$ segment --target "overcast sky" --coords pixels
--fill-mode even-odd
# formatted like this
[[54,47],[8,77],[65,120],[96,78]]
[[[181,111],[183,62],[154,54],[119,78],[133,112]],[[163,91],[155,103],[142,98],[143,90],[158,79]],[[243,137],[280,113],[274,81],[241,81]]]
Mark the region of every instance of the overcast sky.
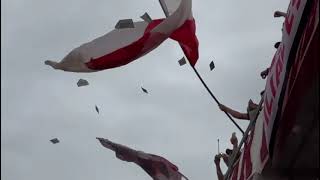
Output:
[[[179,66],[177,61],[184,55],[176,42],[168,40],[152,52],[132,63],[123,67],[90,74],[81,74],[54,70],[50,67],[44,65],[44,60],[50,59],[59,61],[74,48],[112,30],[119,19],[131,18],[136,21],[147,11],[152,18],[160,18],[164,16],[157,0],[9,0],[3,0],[1,4],[1,125],[1,179],[8,180],[122,180],[148,180],[152,179],[138,166],[116,159],[114,153],[102,147],[94,137],[103,137],[139,150],[163,156],[178,166],[182,172],[191,180],[217,180],[213,158],[217,151],[217,138],[221,139],[220,150],[231,147],[229,140],[232,132],[236,132],[239,138],[240,133],[236,128],[218,108],[189,66]],[[193,0],[193,13],[196,20],[200,56],[196,67],[215,95],[222,103],[240,111],[245,111],[248,100],[259,101],[259,93],[264,89],[265,83],[259,75],[270,63],[275,52],[274,43],[281,39],[282,18],[278,19],[273,18],[273,11],[278,10],[286,11],[289,1],[269,0],[263,1],[251,0],[239,1]],[[87,79],[91,85],[79,88],[76,84],[79,78]],[[54,145],[48,140],[58,137],[61,142]],[[216,68],[210,72],[209,64],[213,59]],[[248,122],[238,122],[244,130]],[[100,108],[100,115],[95,112],[95,104]],[[142,85],[150,94],[144,94],[141,90]]]

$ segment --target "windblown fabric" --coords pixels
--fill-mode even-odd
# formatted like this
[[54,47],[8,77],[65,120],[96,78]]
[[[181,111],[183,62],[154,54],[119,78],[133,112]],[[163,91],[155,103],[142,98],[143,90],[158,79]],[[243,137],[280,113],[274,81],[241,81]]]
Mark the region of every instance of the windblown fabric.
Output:
[[116,153],[116,157],[124,161],[137,163],[136,164],[138,165],[146,172],[155,180],[181,180],[183,176],[183,178],[187,179],[184,175],[179,172],[178,167],[173,164],[164,158],[156,155],[145,153],[141,151],[137,151],[127,147],[123,145],[117,144],[112,142],[107,139],[101,138],[97,138],[104,147],[109,149],[115,152]]
[[150,22],[142,21],[133,23],[133,27],[127,28],[117,28],[106,34],[90,42],[84,44],[79,47],[74,49],[65,57],[59,62],[49,61],[51,60],[45,61],[45,64],[49,65],[56,69],[74,72],[93,72],[125,65],[148,53],[157,47],[168,38],[175,40],[179,43],[183,50],[191,65],[194,66],[198,58],[198,41],[195,32],[195,22],[192,16],[192,12],[191,10],[192,4],[191,0],[163,0],[163,2],[169,12],[168,17],[164,19],[155,19]]

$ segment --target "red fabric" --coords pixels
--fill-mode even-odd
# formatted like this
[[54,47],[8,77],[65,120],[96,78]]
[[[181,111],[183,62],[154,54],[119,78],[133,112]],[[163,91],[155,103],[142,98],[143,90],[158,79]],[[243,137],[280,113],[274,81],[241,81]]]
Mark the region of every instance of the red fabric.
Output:
[[181,178],[181,177],[177,167],[165,159],[159,156],[150,154],[148,155],[151,155],[151,158],[147,159],[138,157],[138,161],[136,163],[149,174],[153,178],[160,174],[165,176],[166,178],[170,179],[172,175],[170,172],[171,171],[175,171],[173,172],[180,175],[177,176]]
[[[86,65],[89,69],[96,70],[100,70],[118,67],[129,63],[144,55],[143,49],[149,50],[150,48],[147,42],[152,42],[157,41],[157,37],[162,36],[162,34],[158,33],[150,33],[150,31],[156,27],[160,23],[164,20],[162,19],[157,19],[148,24],[143,36],[141,38],[129,45],[119,49],[111,53],[105,55],[101,57],[95,59],[91,59]],[[197,38],[195,34],[195,23],[194,19],[192,20],[188,20],[179,28],[171,34],[170,38],[174,39],[174,40],[178,41],[190,63],[193,67],[196,63],[198,58],[198,42]]]
[[235,166],[232,172],[233,172],[231,178],[229,179],[233,180],[237,180],[238,174],[239,164],[239,160],[235,165]]
[[243,157],[241,166],[242,168],[240,173],[240,177],[239,180],[245,180],[244,175],[245,177],[245,161],[246,163],[245,157]]
[[189,61],[192,66],[194,66],[196,63],[199,57],[198,50],[199,43],[195,33],[196,29],[195,22],[194,18],[193,20],[189,20],[185,22],[182,26],[173,33],[170,37],[171,38],[179,42],[180,45],[185,55]]
[[[243,180],[248,179],[248,178],[252,173],[252,166],[251,151],[251,147],[254,135],[254,128],[249,136],[247,140],[244,145],[243,156],[241,167],[242,167],[241,170],[239,178],[239,180]],[[235,173],[237,174],[237,172],[232,172]]]
[[156,178],[160,176],[158,175],[164,176],[169,180],[181,180],[182,175],[179,171],[178,167],[173,164],[169,161],[163,157],[152,154],[148,154],[143,152],[139,152],[123,145],[114,143],[106,139],[101,138],[97,138],[104,147],[109,149],[115,151],[116,155],[116,157],[124,161],[131,162],[133,162],[140,166],[144,171],[150,175],[153,179],[158,179]]
[[142,54],[142,50],[144,46],[145,41],[146,42],[150,35],[150,33],[145,33],[144,36],[137,41],[127,46],[117,50],[111,53],[95,59],[92,59],[88,62],[86,64],[89,69],[96,70],[100,70],[113,68],[128,64],[129,63],[136,59]]

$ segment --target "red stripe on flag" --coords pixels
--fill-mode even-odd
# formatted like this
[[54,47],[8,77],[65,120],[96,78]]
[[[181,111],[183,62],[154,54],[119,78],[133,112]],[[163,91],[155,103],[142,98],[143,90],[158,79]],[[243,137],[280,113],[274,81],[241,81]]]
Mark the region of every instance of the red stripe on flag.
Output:
[[142,50],[146,41],[147,41],[150,35],[150,33],[145,33],[142,38],[141,38],[137,41],[129,45],[119,49],[111,53],[98,58],[94,59],[93,58],[88,62],[86,64],[89,69],[96,70],[100,70],[113,68],[125,65],[131,62],[136,59],[142,54]]
[[169,37],[179,42],[180,45],[185,55],[189,61],[192,66],[194,66],[196,63],[199,57],[198,50],[199,43],[195,33],[196,30],[195,21],[193,18],[192,20],[188,20],[178,29]]
[[[127,46],[126,46],[115,51],[98,58],[94,59],[92,58],[89,62],[85,63],[88,68],[94,70],[100,70],[113,68],[125,65],[135,60],[143,55],[146,51],[153,47],[146,47],[146,45],[149,46],[147,42],[157,42],[157,37],[162,36],[162,33],[153,33],[152,37],[150,31],[163,21],[163,19],[157,19],[148,24],[147,28],[145,30],[144,34],[141,38]],[[191,65],[194,66],[198,58],[198,41],[195,35],[195,24],[194,20],[187,20],[182,26],[172,33],[171,38],[179,42],[181,46]],[[144,52],[143,49],[146,49]]]

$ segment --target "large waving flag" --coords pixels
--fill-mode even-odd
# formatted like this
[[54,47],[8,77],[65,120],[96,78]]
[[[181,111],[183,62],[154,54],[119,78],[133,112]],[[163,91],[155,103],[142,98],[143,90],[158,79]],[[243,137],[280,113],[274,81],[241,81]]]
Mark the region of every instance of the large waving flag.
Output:
[[109,149],[115,152],[116,153],[116,157],[124,161],[131,162],[133,162],[140,166],[146,172],[155,180],[181,180],[182,178],[187,179],[183,174],[179,172],[178,167],[173,164],[164,158],[156,155],[145,153],[141,151],[137,151],[120,144],[117,144],[112,142],[107,139],[101,138],[97,138],[104,147]]
[[56,69],[74,72],[92,72],[117,67],[127,64],[148,53],[160,45],[164,41],[169,38],[178,41],[191,65],[194,66],[198,58],[198,41],[195,34],[195,22],[192,15],[192,4],[191,0],[161,0],[165,6],[169,16],[164,19],[157,19],[150,22],[143,21],[135,22],[130,26],[123,27],[119,26],[110,32],[90,42],[84,44],[74,49],[65,57],[59,62],[49,61],[51,60],[45,61],[45,64],[49,65]]

